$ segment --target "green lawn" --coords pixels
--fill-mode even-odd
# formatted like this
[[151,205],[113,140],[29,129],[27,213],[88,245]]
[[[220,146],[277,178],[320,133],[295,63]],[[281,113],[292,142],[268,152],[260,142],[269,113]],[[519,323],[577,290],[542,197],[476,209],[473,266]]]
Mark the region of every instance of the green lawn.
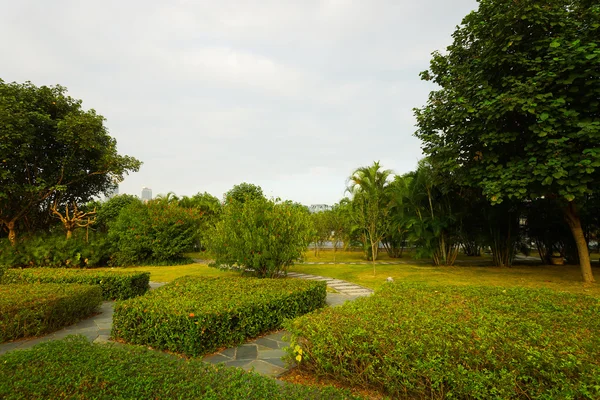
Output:
[[150,280],[156,282],[169,282],[184,275],[217,277],[222,276],[234,276],[238,273],[229,271],[222,271],[216,268],[211,268],[204,264],[190,264],[186,265],[166,266],[141,266],[117,268],[99,268],[96,270],[117,271],[147,271],[151,273]]
[[[325,276],[345,280],[373,289],[377,289],[385,283],[387,277],[392,277],[395,281],[456,285],[474,285],[541,288],[545,288],[574,293],[582,293],[600,297],[600,284],[582,284],[579,266],[516,266],[509,268],[501,268],[486,266],[437,267],[426,265],[376,265],[376,273],[374,277],[372,265],[358,265],[336,264],[334,265],[294,265],[289,271]],[[600,281],[600,268],[594,268],[596,279]]]

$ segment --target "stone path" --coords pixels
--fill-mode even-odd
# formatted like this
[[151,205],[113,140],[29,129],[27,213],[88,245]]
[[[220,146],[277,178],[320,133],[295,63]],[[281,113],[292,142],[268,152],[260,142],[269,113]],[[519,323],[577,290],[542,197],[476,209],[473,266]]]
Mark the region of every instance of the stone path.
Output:
[[[283,349],[289,345],[289,341],[283,340],[288,332],[280,330],[233,348],[224,349],[214,354],[206,356],[202,360],[211,363],[223,363],[228,366],[239,367],[248,370],[253,369],[257,372],[264,375],[274,377],[281,375],[289,369],[282,357],[286,354]],[[107,301],[102,303],[99,314],[41,338],[29,339],[0,344],[0,355],[13,350],[30,348],[42,342],[61,339],[69,335],[80,334],[88,338],[91,342],[99,343],[108,342],[112,325],[112,319],[114,302]],[[326,303],[330,306],[338,306],[362,296],[368,296],[374,292],[370,289],[341,280],[313,275],[294,273],[288,273],[289,277],[302,279],[319,280],[327,282],[327,286],[337,291],[337,293],[327,293]],[[151,290],[161,286],[166,283],[150,282]]]

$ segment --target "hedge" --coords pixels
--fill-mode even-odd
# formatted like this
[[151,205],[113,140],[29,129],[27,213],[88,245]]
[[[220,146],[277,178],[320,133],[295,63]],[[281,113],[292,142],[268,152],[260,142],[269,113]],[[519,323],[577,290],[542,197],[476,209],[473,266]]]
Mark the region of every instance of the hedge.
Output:
[[41,344],[29,350],[10,352],[0,357],[0,399],[52,399],[56,398],[99,399],[243,399],[255,400],[270,399],[292,400],[315,399],[319,400],[356,399],[346,391],[333,388],[312,388],[294,384],[282,384],[273,379],[240,369],[213,365],[196,360],[184,360],[138,347],[109,344],[91,344],[82,336],[70,336],[65,339]]
[[24,337],[39,336],[46,333],[51,332],[72,324],[83,318],[90,316],[102,302],[101,290],[98,286],[82,285],[36,284],[29,284],[25,285],[0,285],[0,342],[18,339]]
[[600,399],[600,300],[593,297],[522,288],[429,286],[416,284],[387,284],[373,296],[285,323],[293,339],[289,357],[300,359],[299,367],[316,374],[332,377],[347,384],[381,389],[394,398],[545,399]]
[[2,281],[4,283],[71,283],[99,285],[102,290],[103,300],[126,299],[142,295],[149,289],[150,272],[104,271],[89,269],[43,268],[27,268],[25,269],[11,269],[7,270]]
[[324,282],[308,281],[292,279],[264,279],[235,277],[227,278],[213,278],[184,276],[142,297],[116,303],[113,318],[112,338],[132,343],[148,345],[156,348],[195,356],[212,352],[221,347],[240,344],[249,338],[279,327],[286,318],[292,318],[309,312],[325,305],[326,287]]

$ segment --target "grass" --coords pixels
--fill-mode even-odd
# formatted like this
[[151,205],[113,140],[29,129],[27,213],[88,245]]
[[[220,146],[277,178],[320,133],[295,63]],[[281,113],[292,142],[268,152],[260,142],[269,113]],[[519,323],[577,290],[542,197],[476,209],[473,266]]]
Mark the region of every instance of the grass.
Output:
[[[436,284],[443,285],[459,285],[463,286],[474,285],[515,287],[544,288],[565,292],[586,294],[600,297],[600,284],[583,284],[578,266],[540,266],[520,265],[509,268],[503,268],[484,266],[437,267],[426,265],[407,264],[401,265],[377,265],[374,277],[372,265],[358,265],[336,264],[334,265],[293,265],[289,271],[325,276],[344,280],[377,290],[385,283],[387,277],[392,277],[395,281]],[[596,278],[600,281],[600,269],[594,268]]]
[[216,268],[211,268],[204,264],[193,264],[169,266],[141,266],[127,267],[105,268],[99,268],[95,270],[118,271],[145,271],[150,272],[150,281],[157,282],[169,282],[183,276],[199,276],[214,277],[237,276],[240,274],[230,271],[223,271]]

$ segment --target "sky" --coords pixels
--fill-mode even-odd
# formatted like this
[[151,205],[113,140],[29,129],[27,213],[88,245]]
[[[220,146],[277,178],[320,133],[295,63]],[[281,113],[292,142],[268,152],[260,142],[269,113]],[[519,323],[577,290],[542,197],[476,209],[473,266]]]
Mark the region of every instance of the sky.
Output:
[[141,187],[150,187],[154,195],[170,192],[183,196],[205,191],[221,198],[224,192],[243,181],[260,185],[266,195],[307,204],[332,204],[343,198],[347,180],[354,169],[380,161],[383,167],[401,175],[414,169],[422,155],[419,140],[413,136],[416,129],[413,108],[425,106],[429,92],[436,87],[419,79],[419,72],[427,70],[432,51],[443,51],[452,41],[451,35],[464,16],[477,7],[476,0],[237,0],[203,1],[111,0],[97,1],[67,0],[0,0],[0,78],[7,82],[30,81],[38,86],[59,84],[68,88],[70,96],[83,100],[83,106],[104,116],[110,135],[117,139],[119,153],[132,156],[144,162],[139,172],[130,174],[120,185],[120,193],[141,195]]

